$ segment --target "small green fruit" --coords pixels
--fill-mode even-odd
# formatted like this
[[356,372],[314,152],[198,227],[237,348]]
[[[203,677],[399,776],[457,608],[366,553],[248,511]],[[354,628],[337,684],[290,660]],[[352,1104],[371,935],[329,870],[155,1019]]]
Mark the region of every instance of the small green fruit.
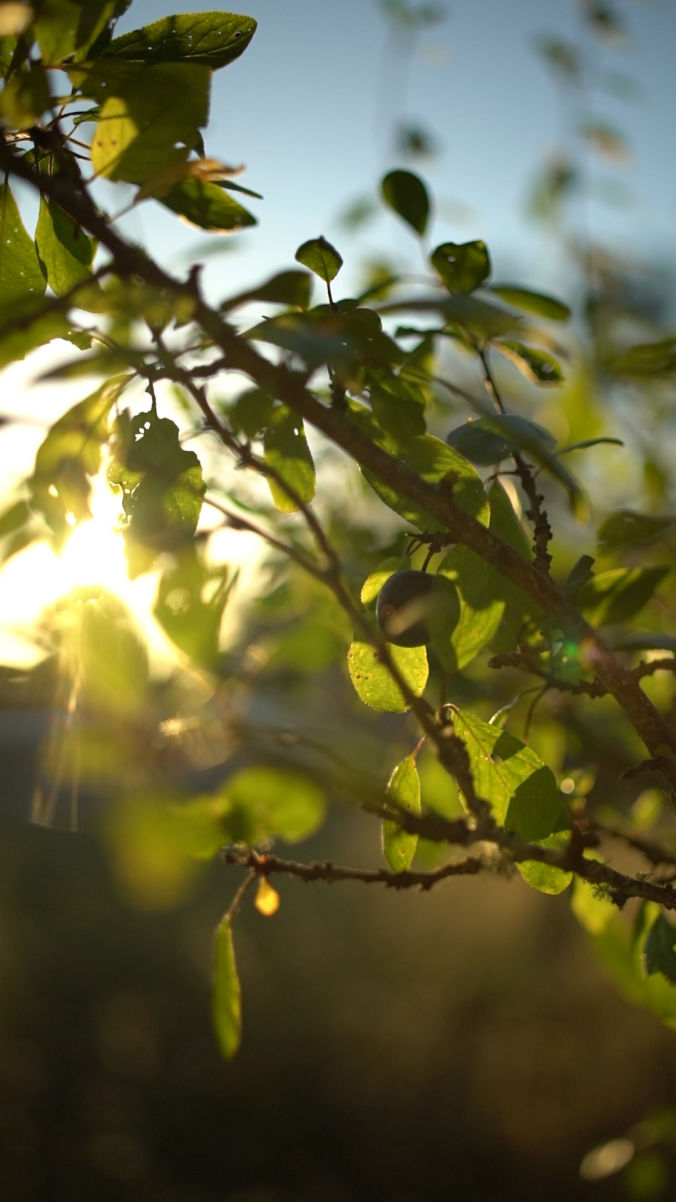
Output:
[[402,570],[393,574],[382,587],[376,602],[376,617],[378,625],[388,642],[401,646],[410,647],[421,646],[430,642],[434,629],[438,626],[453,628],[459,613],[459,602],[453,585],[444,577],[416,570]]

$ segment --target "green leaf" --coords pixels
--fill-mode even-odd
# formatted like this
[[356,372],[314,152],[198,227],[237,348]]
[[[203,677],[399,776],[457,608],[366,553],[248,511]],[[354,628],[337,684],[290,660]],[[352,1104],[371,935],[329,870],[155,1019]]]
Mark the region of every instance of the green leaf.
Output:
[[511,454],[510,447],[504,438],[490,428],[490,419],[481,419],[468,421],[450,431],[446,437],[446,442],[472,463],[478,465],[491,465],[499,462]]
[[239,306],[255,300],[307,309],[310,301],[312,282],[311,277],[306,272],[287,270],[276,274],[262,284],[230,298],[221,304],[221,312],[226,313]]
[[226,913],[216,929],[214,941],[213,958],[213,983],[212,1006],[213,1026],[221,1052],[226,1059],[231,1059],[236,1053],[241,1043],[241,989],[235,958],[230,914]]
[[241,55],[250,42],[257,28],[257,22],[251,17],[216,11],[197,13],[189,13],[164,17],[148,25],[115,38],[103,52],[103,56],[146,63],[177,62],[202,65],[214,70],[227,65]]
[[225,569],[210,567],[205,563],[197,547],[191,542],[175,551],[172,559],[160,576],[153,614],[173,643],[190,658],[191,663],[213,671],[219,659],[219,634],[224,609],[232,583]]
[[183,449],[180,444],[178,427],[168,419],[161,419],[151,410],[136,415],[130,420],[127,415],[119,415],[116,431],[115,456],[109,467],[108,478],[111,485],[121,488],[123,506],[127,521],[124,533],[130,574],[135,576],[148,569],[158,553],[177,549],[184,545],[195,531],[201,510],[205,487],[200,461],[194,452]]
[[186,179],[159,198],[160,203],[177,214],[190,224],[198,228],[218,233],[228,233],[257,223],[256,219],[250,212],[237,202],[221,187],[214,183],[197,179]]
[[492,292],[514,307],[549,320],[564,321],[570,317],[570,308],[562,302],[548,295],[517,286],[492,284],[487,286]]
[[660,378],[670,376],[676,367],[676,335],[652,342],[637,344],[611,356],[608,365],[612,371],[618,375],[641,378]]
[[451,293],[470,293],[480,286],[490,274],[491,267],[488,249],[483,241],[474,241],[461,244],[447,242],[439,245],[430,255],[430,263],[437,272],[445,285]]
[[384,176],[381,182],[381,194],[386,204],[396,213],[419,235],[424,235],[430,215],[430,202],[427,190],[422,180],[414,173],[404,170],[394,170]]
[[192,64],[161,63],[133,73],[102,106],[91,146],[91,162],[98,176],[141,184],[169,163],[182,161],[190,149],[199,144],[199,128],[207,123],[210,80],[209,68]]
[[74,406],[53,424],[37,451],[33,475],[29,481],[32,506],[41,513],[57,538],[63,538],[71,531],[73,523],[90,517],[89,500],[91,489],[91,479],[99,470],[101,463],[101,449],[109,434],[108,420],[111,409],[131,377],[127,375],[119,375],[108,380],[85,399]]
[[[0,368],[21,358],[32,350],[57,338],[69,339],[74,335],[66,314],[55,310],[40,296],[34,295],[16,299],[10,303],[0,303]],[[41,286],[43,290],[45,282],[41,272]]]
[[47,73],[41,63],[30,63],[27,68],[14,74],[6,81],[0,97],[0,115],[9,128],[24,130],[38,123],[50,104],[50,96]]
[[[467,460],[434,436],[428,435],[419,435],[408,440],[404,447],[397,451],[397,458],[429,484],[438,484],[443,480],[452,485],[453,495],[459,506],[486,525],[489,518],[489,508],[482,482]],[[415,503],[397,493],[393,486],[380,480],[366,469],[362,469],[364,477],[383,502],[417,528],[424,531],[443,530],[443,525]]]
[[270,423],[274,405],[272,397],[262,389],[252,388],[240,394],[228,409],[228,420],[231,428],[235,434],[242,432],[249,439],[255,439]]
[[[383,712],[404,712],[408,710],[409,704],[371,643],[355,640],[349,648],[347,662],[350,679],[360,699],[370,707]],[[429,669],[425,647],[404,647],[389,645],[390,657],[416,698],[421,696],[427,682]]]
[[323,790],[309,777],[299,772],[276,767],[258,766],[243,769],[224,782],[219,796],[225,804],[222,811],[227,841],[253,845],[263,843],[268,839],[278,837],[289,843],[302,841],[315,833],[324,819],[325,803]]
[[36,299],[44,293],[45,283],[33,241],[28,234],[22,222],[18,207],[8,184],[4,182],[0,188],[0,298],[9,316],[13,302],[22,299]]
[[571,903],[571,910],[578,921],[590,934],[595,935],[600,934],[616,915],[616,907],[603,892],[582,878],[576,877],[574,882]]
[[585,508],[585,499],[581,488],[573,476],[561,463],[551,448],[555,445],[555,441],[548,431],[538,424],[517,414],[498,414],[486,420],[488,428],[503,436],[511,446],[529,455],[563,486],[567,493],[571,509],[576,516],[581,516]]
[[[549,895],[558,895],[567,889],[573,878],[573,873],[535,860],[530,860],[517,863],[517,869],[524,880],[531,888]],[[556,832],[539,842],[544,847],[559,851],[566,846],[569,837],[567,831]]]
[[103,715],[106,721],[140,720],[147,707],[148,661],[146,646],[139,635],[132,615],[117,597],[98,588],[86,588],[68,596],[65,605],[69,621],[77,608],[78,620],[73,635],[73,656],[77,658],[80,679],[81,701],[87,712]]
[[491,511],[490,529],[517,551],[524,559],[528,560],[530,556],[530,542],[522,524],[513,509],[512,504],[502,483],[497,479],[490,486],[488,494]]
[[552,772],[531,749],[515,737],[497,727],[486,723],[470,712],[457,710],[453,714],[453,728],[465,743],[477,794],[489,802],[496,821],[528,840],[541,840],[551,834],[556,826],[561,811],[561,797]]
[[460,598],[460,615],[451,636],[451,642],[455,655],[457,668],[462,669],[487,645],[500,625],[505,607],[505,601],[502,595],[502,576],[479,556],[466,547],[456,545],[437,568],[439,573],[454,583]]
[[645,514],[631,510],[623,509],[610,514],[601,524],[597,533],[597,539],[600,549],[609,550],[635,545],[641,546],[654,540],[661,534],[674,525],[675,519],[671,516],[660,516]]
[[439,295],[404,298],[380,306],[379,313],[417,312],[438,312],[449,327],[444,333],[457,338],[464,334],[485,343],[496,337],[509,334],[518,330],[522,322],[520,316],[481,298],[469,294]]
[[[264,438],[264,460],[277,474],[278,479],[269,475],[268,482],[275,505],[283,512],[295,512],[301,504],[308,504],[314,496],[316,481],[314,463],[306,440],[302,418],[284,406],[280,406],[272,412]],[[284,488],[284,484],[288,485],[291,493]]]
[[647,568],[626,568],[614,569],[597,574],[582,587],[577,596],[577,605],[595,625],[609,625],[627,621],[635,616],[653,596],[657,587],[670,571],[669,566],[656,566]]
[[49,286],[56,295],[63,295],[80,282],[91,277],[91,265],[96,244],[59,207],[41,197],[35,241],[40,262]]
[[[388,782],[386,792],[387,800],[397,808],[416,814],[421,813],[421,788],[415,758],[410,754],[395,767]],[[414,858],[419,836],[407,832],[394,820],[384,820],[382,824],[382,844],[384,856],[393,872],[401,872],[409,869]]]
[[645,971],[648,976],[658,972],[663,974],[670,982],[676,983],[676,929],[660,911],[650,927],[644,945],[644,957]]
[[336,277],[343,263],[342,258],[337,250],[322,235],[303,243],[297,250],[294,257],[298,262],[307,267],[322,280],[329,283]]
[[542,385],[560,385],[564,379],[563,371],[555,357],[541,349],[527,346],[519,341],[493,341],[494,348],[515,364],[524,375],[532,382]]
[[405,444],[411,437],[426,433],[426,426],[424,413],[425,399],[418,388],[390,372],[374,370],[368,373],[368,394],[372,409],[381,427],[399,443]]
[[129,6],[130,0],[85,0],[33,0],[36,16],[32,31],[38,43],[45,65],[52,66],[62,63],[67,59],[82,57],[106,29],[110,22]]

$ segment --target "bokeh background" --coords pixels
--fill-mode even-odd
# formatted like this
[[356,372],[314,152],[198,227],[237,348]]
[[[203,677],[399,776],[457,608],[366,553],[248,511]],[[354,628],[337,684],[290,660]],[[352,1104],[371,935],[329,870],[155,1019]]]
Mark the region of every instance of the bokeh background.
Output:
[[[235,1062],[222,1062],[210,1026],[211,933],[240,882],[237,874],[216,863],[171,908],[146,909],[123,887],[105,841],[97,837],[108,796],[80,799],[90,818],[79,835],[29,825],[28,818],[43,744],[52,729],[50,665],[21,671],[7,652],[0,680],[4,800],[0,854],[1,1149],[4,1198],[44,1202],[138,1199],[150,1202],[435,1202],[443,1199],[598,1200],[671,1198],[675,1185],[676,1044],[673,1033],[623,999],[602,971],[564,898],[541,898],[517,879],[457,879],[428,894],[396,893],[356,884],[312,887],[282,881],[280,913],[267,920],[245,903],[234,933],[244,994],[244,1044]],[[260,25],[248,53],[216,78],[208,152],[248,168],[241,181],[265,195],[254,207],[261,224],[243,234],[210,242],[143,207],[124,218],[127,232],[176,269],[203,260],[208,287],[216,297],[288,265],[301,241],[323,232],[346,258],[345,291],[385,260],[405,271],[421,270],[417,247],[393,216],[373,207],[382,172],[404,164],[428,178],[438,206],[431,242],[483,238],[491,248],[496,275],[584,302],[591,276],[636,299],[644,320],[673,321],[673,234],[676,194],[671,124],[676,11],[670,0],[623,0],[609,6],[564,0],[456,0],[446,12],[357,0],[254,0],[244,8]],[[28,471],[48,413],[73,401],[65,392],[30,387],[34,362],[4,372],[9,409],[25,419],[3,444],[9,477]],[[303,855],[354,864],[380,863],[378,832],[364,816],[340,805]],[[257,719],[271,723],[314,712],[317,687],[346,706],[344,690],[331,675],[292,681],[281,660]],[[387,775],[400,732],[385,720],[364,747],[354,708],[336,711],[342,754]],[[621,1170],[623,1145],[612,1145],[605,1164],[619,1171],[590,1181],[579,1168],[592,1146],[626,1138],[639,1151]],[[136,0],[120,32],[166,14],[160,0]],[[260,746],[239,736],[238,754],[255,759]]]

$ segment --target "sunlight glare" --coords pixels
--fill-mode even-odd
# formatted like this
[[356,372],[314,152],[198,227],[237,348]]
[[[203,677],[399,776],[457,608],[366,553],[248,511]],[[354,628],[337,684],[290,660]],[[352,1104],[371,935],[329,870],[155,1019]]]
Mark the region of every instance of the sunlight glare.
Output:
[[128,579],[123,537],[119,529],[119,499],[113,495],[103,481],[94,481],[91,504],[92,518],[75,526],[60,554],[56,553],[46,541],[34,542],[8,561],[0,573],[0,663],[27,669],[44,657],[45,649],[35,640],[35,629],[44,611],[58,600],[83,587],[98,586],[116,595],[127,607],[133,616],[147,645],[152,668],[160,669],[175,661],[171,645],[153,618],[152,609],[157,585],[156,573],[147,573],[132,581]]

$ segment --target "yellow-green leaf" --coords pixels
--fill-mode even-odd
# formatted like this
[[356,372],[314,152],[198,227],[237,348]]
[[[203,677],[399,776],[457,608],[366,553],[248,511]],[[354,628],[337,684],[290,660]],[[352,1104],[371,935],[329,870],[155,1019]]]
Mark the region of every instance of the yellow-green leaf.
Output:
[[[356,641],[351,644],[348,654],[348,671],[355,690],[362,701],[374,709],[384,712],[405,712],[409,707],[409,703],[404,697],[399,687],[371,644],[361,641]],[[415,697],[422,696],[427,680],[429,670],[425,646],[405,647],[389,645],[390,657]]]
[[[395,767],[389,779],[386,792],[388,800],[399,808],[418,815],[421,810],[421,788],[415,758],[410,754]],[[418,835],[406,831],[394,820],[385,819],[382,824],[382,845],[384,855],[391,869],[395,872],[405,871],[409,869],[414,857],[418,841]]]
[[[268,476],[268,482],[275,505],[283,512],[295,512],[299,507],[299,503],[308,504],[314,496],[316,479],[313,459],[306,440],[302,418],[284,406],[279,406],[272,414],[264,438],[265,461],[275,471],[276,476]],[[283,486],[288,484],[288,490]]]
[[214,1029],[221,1052],[226,1059],[231,1059],[236,1053],[241,1043],[241,988],[237,970],[232,935],[232,926],[230,917],[227,913],[217,927],[214,939],[212,1012]]

